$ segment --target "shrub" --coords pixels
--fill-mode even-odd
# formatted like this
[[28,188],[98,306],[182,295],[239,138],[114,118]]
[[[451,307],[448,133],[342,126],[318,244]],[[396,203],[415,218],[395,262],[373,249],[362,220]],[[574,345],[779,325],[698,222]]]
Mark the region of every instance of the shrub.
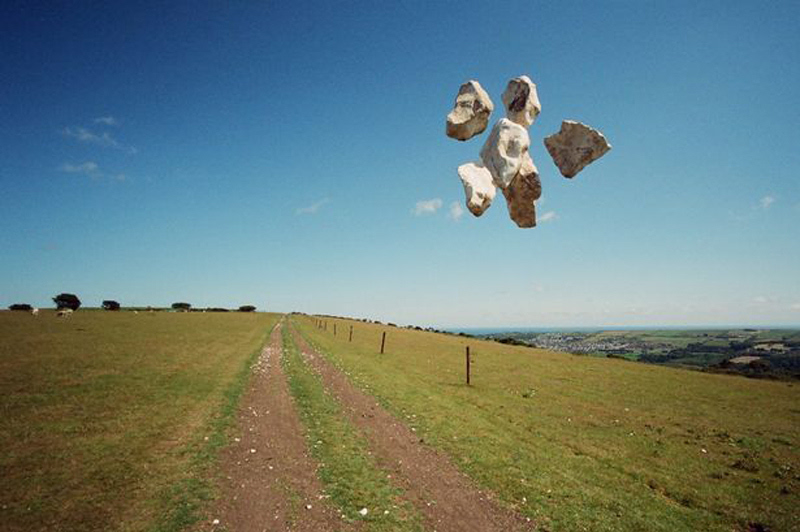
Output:
[[178,310],[182,310],[187,311],[191,309],[191,304],[184,302],[176,302],[171,305],[171,309]]
[[32,306],[28,304],[24,303],[18,303],[8,306],[9,310],[16,311],[30,311],[32,310]]
[[63,309],[67,308],[73,310],[77,310],[81,306],[81,302],[77,296],[73,294],[66,293],[62,293],[52,298],[56,305],[57,309]]
[[116,311],[120,310],[120,305],[117,301],[111,300],[104,300],[102,303],[102,309],[112,311]]
[[240,306],[238,310],[241,312],[254,312],[256,309],[256,307],[252,305],[242,305],[244,306]]
[[209,307],[205,310],[208,312],[228,312],[229,310],[225,308],[215,307]]

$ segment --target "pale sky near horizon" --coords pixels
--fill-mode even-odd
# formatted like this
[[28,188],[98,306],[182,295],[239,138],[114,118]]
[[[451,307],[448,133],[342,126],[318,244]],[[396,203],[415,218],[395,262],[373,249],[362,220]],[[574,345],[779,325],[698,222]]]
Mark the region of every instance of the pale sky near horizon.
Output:
[[[21,301],[46,307],[57,292],[74,292],[90,307],[107,298],[138,306],[188,301],[197,306],[257,305],[262,310],[326,313],[440,327],[686,325],[800,325],[800,150],[797,145],[800,116],[800,2],[250,2],[5,3],[0,23],[0,307]],[[527,73],[537,85],[543,113],[530,129],[532,155],[540,171],[544,190],[538,228],[522,230],[511,223],[502,197],[479,219],[466,212],[456,166],[475,159],[488,133],[462,144],[444,136],[445,119],[461,82],[477,78],[496,104],[491,123],[504,116],[500,97],[509,77]],[[562,119],[580,120],[604,132],[614,149],[571,181],[561,177],[541,142],[558,129]]]

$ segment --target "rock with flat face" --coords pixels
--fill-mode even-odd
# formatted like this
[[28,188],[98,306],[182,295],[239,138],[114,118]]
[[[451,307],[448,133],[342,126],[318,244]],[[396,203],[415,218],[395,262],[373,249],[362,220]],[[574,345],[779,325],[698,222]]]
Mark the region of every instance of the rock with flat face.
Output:
[[579,122],[564,120],[559,132],[544,139],[544,143],[554,162],[564,177],[571,178],[578,174],[583,168],[604,155],[612,147],[601,132]]
[[462,141],[468,140],[486,129],[489,119],[494,107],[490,97],[477,81],[471,80],[460,86],[453,110],[447,115],[446,136]]
[[512,220],[521,228],[530,228],[536,226],[536,220],[535,201],[541,197],[542,189],[538,171],[530,155],[526,153],[519,171],[507,188],[502,190],[507,202],[509,214]]
[[506,110],[508,119],[526,128],[531,126],[541,111],[541,105],[539,101],[536,86],[529,77],[524,75],[510,80],[505,91],[502,96],[502,100]]
[[524,156],[528,151],[530,141],[527,130],[523,127],[509,120],[504,118],[495,125],[480,152],[481,159],[493,178],[495,185],[505,189],[520,169]]
[[466,196],[467,207],[472,214],[477,217],[483,214],[490,206],[496,194],[496,189],[491,174],[485,166],[479,162],[473,162],[458,166],[458,173],[463,185]]

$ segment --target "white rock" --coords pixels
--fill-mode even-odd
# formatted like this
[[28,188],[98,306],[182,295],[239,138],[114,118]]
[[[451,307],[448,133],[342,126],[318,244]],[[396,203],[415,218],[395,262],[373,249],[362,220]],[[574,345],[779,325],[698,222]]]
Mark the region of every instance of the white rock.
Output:
[[541,111],[541,105],[539,101],[536,86],[528,76],[524,75],[510,80],[502,96],[502,100],[506,110],[508,119],[526,128],[532,125]]
[[564,177],[572,178],[586,166],[602,156],[612,148],[602,133],[580,122],[565,120],[562,124],[559,132],[544,139],[544,143],[554,162]]
[[521,228],[530,228],[536,226],[536,218],[535,201],[541,197],[542,189],[538,171],[530,155],[526,151],[520,170],[503,193],[506,199],[510,218]]
[[219,519],[215,519],[212,521],[212,525],[218,525],[220,524],[220,520]]
[[365,508],[362,508],[359,512],[360,515],[365,516],[368,514],[368,510],[365,506]]
[[477,81],[471,80],[461,85],[452,111],[447,115],[446,130],[447,136],[458,140],[465,141],[483,132],[486,128],[494,106],[489,96]]
[[509,120],[504,118],[495,125],[481,150],[480,155],[484,164],[491,174],[495,185],[503,189],[507,187],[520,169],[524,156],[528,151],[530,141],[527,130],[523,127]]
[[458,173],[463,185],[466,196],[467,207],[472,214],[477,217],[483,214],[490,206],[496,194],[496,188],[493,182],[492,176],[488,169],[480,162],[471,162],[458,167]]

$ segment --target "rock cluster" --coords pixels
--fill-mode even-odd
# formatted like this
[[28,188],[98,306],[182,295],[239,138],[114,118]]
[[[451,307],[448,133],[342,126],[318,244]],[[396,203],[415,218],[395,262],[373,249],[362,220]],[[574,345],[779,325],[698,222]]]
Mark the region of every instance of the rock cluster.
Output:
[[[490,206],[496,194],[496,188],[500,188],[506,200],[510,218],[522,229],[536,226],[535,202],[541,198],[542,188],[538,170],[529,152],[530,140],[528,130],[541,112],[536,86],[529,77],[523,75],[510,80],[501,98],[507,115],[499,120],[492,129],[480,152],[481,161],[464,164],[457,169],[465,191],[467,207],[474,216],[481,216]],[[545,138],[545,146],[564,177],[570,178],[607,152],[612,147],[599,131],[578,122],[564,120],[560,132]],[[488,95],[477,81],[471,80],[460,86],[453,110],[447,115],[446,136],[462,141],[468,140],[481,133],[487,128],[493,105]]]

